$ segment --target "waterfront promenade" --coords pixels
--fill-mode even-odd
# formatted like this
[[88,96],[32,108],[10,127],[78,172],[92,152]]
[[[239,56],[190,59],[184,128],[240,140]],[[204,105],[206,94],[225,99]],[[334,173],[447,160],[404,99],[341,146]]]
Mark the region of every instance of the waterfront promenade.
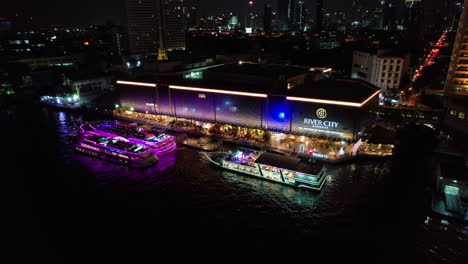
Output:
[[258,148],[304,159],[314,159],[333,163],[346,161],[354,158],[358,155],[378,157],[392,156],[392,145],[384,145],[368,144],[365,142],[354,143],[349,141],[339,141],[321,138],[316,138],[272,132],[267,132],[258,129],[244,128],[228,125],[217,125],[198,121],[179,119],[176,121],[173,117],[160,116],[138,113],[127,111],[113,110],[114,117],[124,120],[138,123],[154,127],[163,128],[174,132],[187,135],[181,140],[184,145],[208,151],[214,151],[218,149],[222,142],[227,142],[242,146]]

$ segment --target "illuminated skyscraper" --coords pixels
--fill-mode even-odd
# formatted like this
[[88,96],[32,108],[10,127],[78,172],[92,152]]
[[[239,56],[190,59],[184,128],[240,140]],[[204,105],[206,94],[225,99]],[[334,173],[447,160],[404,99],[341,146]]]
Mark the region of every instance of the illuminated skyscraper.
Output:
[[162,28],[166,41],[165,45],[167,50],[181,50],[185,49],[185,32],[183,20],[183,0],[126,0],[126,27],[128,42],[128,49],[131,56],[157,55],[160,45],[160,25],[162,20],[163,27]]
[[468,0],[465,0],[463,9],[461,15],[450,64],[448,74],[445,90],[446,102],[448,113],[446,120],[447,125],[454,130],[468,134],[468,8]]

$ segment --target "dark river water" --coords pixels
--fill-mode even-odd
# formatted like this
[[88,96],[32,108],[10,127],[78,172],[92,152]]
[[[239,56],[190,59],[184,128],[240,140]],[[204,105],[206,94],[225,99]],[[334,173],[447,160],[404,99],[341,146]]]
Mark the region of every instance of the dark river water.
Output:
[[[119,261],[130,263],[152,263],[165,257],[193,259],[202,255],[208,258],[218,253],[224,256],[220,261],[226,261],[235,256],[256,255],[266,259],[287,256],[332,259],[345,256],[348,261],[374,259],[376,263],[382,263],[391,250],[398,250],[401,241],[385,242],[385,224],[373,229],[367,226],[366,205],[371,197],[369,190],[382,184],[384,178],[390,175],[391,161],[360,161],[338,165],[326,165],[331,176],[321,194],[288,187],[211,167],[200,151],[181,147],[162,157],[155,167],[144,170],[128,168],[73,152],[66,138],[73,129],[72,122],[99,120],[104,117],[52,110],[47,108],[22,106],[0,110],[2,148],[2,190],[4,205],[1,214],[4,221],[2,235],[5,263],[88,263],[95,260],[104,263]],[[468,263],[467,229],[429,217],[427,223],[421,223],[415,232],[415,240],[409,250],[419,263]],[[391,219],[393,212],[388,211],[386,215]]]

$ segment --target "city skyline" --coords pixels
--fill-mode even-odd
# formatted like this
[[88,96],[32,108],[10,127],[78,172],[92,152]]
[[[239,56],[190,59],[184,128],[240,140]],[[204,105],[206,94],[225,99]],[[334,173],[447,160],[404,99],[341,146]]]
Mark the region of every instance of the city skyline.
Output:
[[[116,24],[123,24],[124,14],[124,1],[106,0],[91,1],[93,0],[71,1],[47,0],[40,1],[26,0],[18,0],[5,6],[0,14],[0,17],[13,17],[17,15],[33,18],[35,24],[43,25],[58,24],[103,24],[109,20]],[[241,0],[234,1],[226,0],[192,0],[187,2],[191,2],[200,7],[200,15],[205,16],[213,15],[228,11],[239,13],[245,12],[249,1]],[[341,10],[348,9],[352,6],[352,1],[329,0],[324,2],[324,9]],[[254,7],[257,12],[262,13],[265,3],[270,3],[275,13],[277,10],[277,0],[256,0]],[[315,0],[306,0],[305,5],[314,10]],[[426,0],[425,4],[431,7],[435,6],[437,0]],[[361,0],[365,3],[372,3],[374,0]],[[54,6],[54,9],[50,9],[49,6]],[[241,4],[245,1],[245,5]]]

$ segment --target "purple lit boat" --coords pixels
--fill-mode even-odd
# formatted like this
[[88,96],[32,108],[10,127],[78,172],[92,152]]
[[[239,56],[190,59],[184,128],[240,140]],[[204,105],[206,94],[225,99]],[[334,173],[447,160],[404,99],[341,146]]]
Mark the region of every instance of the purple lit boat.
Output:
[[82,153],[121,164],[133,167],[144,168],[150,167],[156,164],[158,160],[157,155],[155,155],[153,149],[145,146],[129,142],[127,140],[120,138],[113,138],[94,135],[88,136],[85,135],[81,137],[74,137],[73,144],[75,150]]
[[118,121],[111,121],[95,124],[90,124],[80,127],[89,134],[108,137],[119,137],[127,139],[130,143],[141,144],[154,149],[157,155],[163,155],[176,149],[176,144],[174,136],[168,135],[162,132],[145,130],[133,125],[122,123]]

